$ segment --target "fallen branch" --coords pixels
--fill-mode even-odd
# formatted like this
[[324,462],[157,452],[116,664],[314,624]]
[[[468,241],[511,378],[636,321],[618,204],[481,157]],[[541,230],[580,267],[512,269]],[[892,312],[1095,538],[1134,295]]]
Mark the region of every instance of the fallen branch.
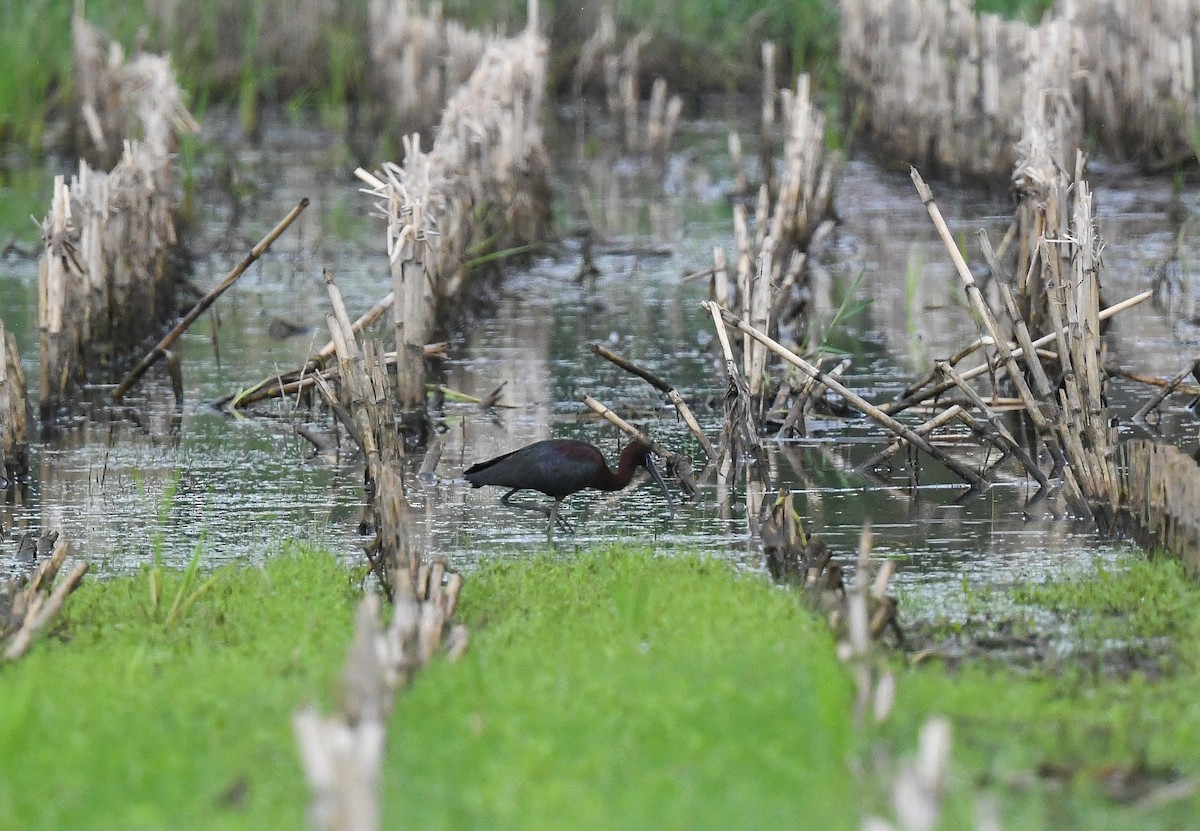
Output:
[[722,316],[727,324],[735,328],[759,342],[807,375],[824,384],[844,398],[848,404],[892,432],[904,438],[912,444],[939,461],[979,491],[985,490],[991,485],[971,469],[931,444],[928,440],[866,400],[827,373],[822,371],[769,337],[742,321],[738,320],[729,312],[722,310]]
[[287,229],[309,204],[309,199],[305,196],[275,228],[270,231],[220,283],[199,301],[169,333],[132,369],[113,392],[113,400],[118,402],[152,365],[165,355],[170,346],[256,261],[266,252],[277,238]]
[[676,408],[685,423],[696,437],[709,460],[716,457],[716,452],[688,406],[675,387],[643,367],[638,366],[594,342],[591,347],[593,352],[628,372],[645,380],[665,395]]

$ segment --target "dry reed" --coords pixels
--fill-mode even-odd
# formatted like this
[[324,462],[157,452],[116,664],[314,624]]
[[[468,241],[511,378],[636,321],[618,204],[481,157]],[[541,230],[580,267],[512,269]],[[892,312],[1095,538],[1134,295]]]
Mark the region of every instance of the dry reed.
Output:
[[72,20],[74,76],[78,99],[77,155],[93,168],[110,171],[128,152],[125,143],[136,138],[154,157],[164,159],[176,149],[179,134],[198,132],[198,125],[186,107],[168,58],[149,54],[138,54],[126,63],[121,45],[110,41],[78,14]]
[[1176,447],[1147,440],[1133,440],[1122,445],[1119,452],[1120,488],[1123,526],[1147,546],[1161,547],[1181,559],[1194,571],[1200,571],[1200,480],[1200,467],[1195,459]]
[[14,335],[6,330],[2,319],[0,321],[0,491],[5,489],[26,475],[29,469],[29,444],[27,418],[27,404],[25,380]]
[[375,174],[357,170],[387,221],[387,252],[392,266],[398,353],[402,356],[402,400],[411,406],[424,401],[424,377],[418,356],[435,324],[467,286],[469,277],[487,260],[517,251],[546,236],[549,226],[548,158],[543,143],[541,122],[546,56],[546,43],[532,28],[517,37],[490,44],[472,77],[452,97],[444,111],[433,148],[424,153],[416,136],[405,139],[405,164],[387,163]]
[[1029,97],[1053,88],[1069,140],[1054,151],[1066,169],[1085,129],[1096,134],[1104,151],[1152,169],[1167,169],[1196,157],[1195,125],[1200,114],[1196,66],[1200,64],[1200,3],[1195,0],[1147,0],[1137,3],[1114,3],[1107,0],[1075,0],[1061,3],[1036,27],[990,14],[977,15],[967,0],[841,0],[841,55],[849,89],[864,102],[864,128],[882,157],[902,160],[936,172],[1001,181],[1017,161],[1013,148],[1026,130]]
[[439,2],[426,4],[411,0],[369,0],[368,46],[371,105],[375,114],[372,119],[377,130],[390,129],[390,125],[400,125],[406,133],[427,131],[437,124],[448,99],[473,73],[487,48],[499,39],[496,35],[471,30],[455,21],[446,21]]
[[46,532],[35,542],[28,536],[21,544],[27,545],[29,564],[35,565],[27,581],[10,581],[0,595],[0,663],[17,659],[25,654],[62,608],[68,595],[78,587],[89,568],[87,561],[79,562],[57,585],[53,584],[65,561],[69,548],[65,540],[55,532]]
[[[940,174],[1001,181],[1008,176],[1016,160],[1015,148],[1023,129],[1024,96],[1041,91],[1046,75],[1069,79],[1073,56],[1069,28],[1053,21],[1038,28],[990,14],[975,15],[973,4],[964,0],[841,0],[841,56],[848,90],[863,101],[861,127],[880,157],[897,160]],[[1071,154],[1074,144],[1062,150]],[[1042,65],[1031,74],[1033,64]]]
[[[43,253],[40,264],[39,313],[42,412],[44,417],[68,401],[80,382],[108,380],[113,367],[128,350],[151,333],[175,308],[176,259],[182,248],[175,227],[175,173],[173,155],[179,131],[196,127],[184,109],[168,63],[164,59],[142,55],[126,66],[112,63],[122,54],[115,44],[108,49],[112,60],[94,69],[101,77],[79,82],[103,93],[85,94],[81,103],[96,150],[115,147],[120,157],[111,172],[98,171],[82,159],[69,187],[62,176],[56,178],[50,212],[43,224]],[[77,67],[93,67],[102,39],[89,25],[77,19],[74,28],[83,57],[77,59]],[[142,139],[129,138],[136,117]]]
[[[722,307],[732,311],[760,332],[779,331],[786,340],[803,341],[811,334],[806,275],[806,252],[810,245],[832,225],[834,184],[841,158],[826,148],[824,140],[824,116],[810,101],[808,75],[798,77],[795,89],[778,91],[782,109],[785,129],[781,169],[771,180],[775,186],[761,185],[752,222],[742,204],[734,205],[734,248],[737,254],[733,284],[728,281],[724,250],[714,250],[712,296]],[[769,392],[766,349],[747,335],[742,342],[743,373],[750,395],[759,400]],[[774,107],[764,102],[764,113]],[[731,139],[731,147],[741,143]]]
[[355,632],[339,687],[340,701],[334,713],[324,717],[310,704],[293,715],[293,726],[305,772],[312,792],[310,819],[315,828],[342,831],[374,831],[380,827],[379,782],[388,720],[396,694],[440,650],[455,661],[466,650],[468,635],[465,625],[452,623],[463,581],[461,575],[450,571],[442,558],[424,566],[411,578],[398,579],[392,592],[393,604],[387,628],[381,628],[379,599],[372,591],[361,601],[356,613]]

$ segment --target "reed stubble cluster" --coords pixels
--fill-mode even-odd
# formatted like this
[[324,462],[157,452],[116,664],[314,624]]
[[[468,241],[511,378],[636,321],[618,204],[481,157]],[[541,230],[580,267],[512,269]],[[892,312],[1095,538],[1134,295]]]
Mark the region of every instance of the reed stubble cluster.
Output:
[[370,590],[358,606],[354,638],[341,682],[339,704],[331,715],[323,715],[310,705],[295,712],[293,725],[306,775],[312,790],[311,818],[316,828],[372,831],[380,825],[378,785],[387,723],[395,695],[436,653],[445,652],[453,661],[467,649],[467,627],[452,621],[464,578],[450,569],[444,558],[427,559],[414,533],[402,477],[403,436],[397,429],[386,363],[378,345],[368,340],[359,345],[332,273],[324,272],[332,310],[327,319],[338,361],[337,390],[319,374],[312,376],[325,399],[364,456],[365,523],[375,535],[364,548],[371,568],[392,606],[388,627],[382,627],[379,597]]
[[447,101],[472,74],[489,46],[501,39],[495,34],[473,30],[443,16],[440,3],[423,3],[418,0],[370,0],[368,7],[367,45],[371,119],[376,131],[401,129],[407,134],[414,132],[425,133],[438,124]]
[[1194,571],[1200,571],[1200,520],[1195,507],[1200,504],[1200,467],[1195,459],[1173,445],[1142,439],[1122,443],[1118,454],[1124,529],[1148,546],[1160,547],[1179,557]]
[[114,366],[173,312],[182,246],[176,227],[176,175],[174,153],[180,132],[197,129],[185,108],[167,60],[144,55],[127,64],[113,62],[122,54],[115,44],[106,50],[112,60],[97,67],[92,59],[101,49],[102,37],[80,19],[73,26],[84,56],[76,61],[98,75],[85,83],[99,93],[81,95],[81,106],[97,158],[103,159],[108,149],[119,148],[116,164],[110,171],[98,170],[82,158],[69,186],[63,176],[56,177],[50,211],[43,223],[43,251],[39,267],[40,391],[43,418],[68,402],[83,381],[110,381]]
[[[1089,33],[1081,31],[1069,11],[1049,16],[1038,25],[1006,20],[992,13],[977,14],[968,0],[843,0],[840,4],[842,23],[840,49],[849,92],[860,101],[861,129],[881,157],[912,165],[941,176],[1003,182],[1018,162],[1017,146],[1028,133],[1029,119],[1053,108],[1056,134],[1064,139],[1052,149],[1063,168],[1070,169],[1075,148],[1079,146],[1085,125],[1078,98],[1078,79],[1085,66]],[[1053,95],[1050,101],[1033,100]]]
[[541,124],[545,80],[546,42],[532,27],[516,37],[491,44],[470,79],[450,99],[443,114],[432,149],[423,152],[419,136],[406,137],[404,164],[385,163],[378,172],[357,171],[387,222],[387,251],[392,269],[397,352],[401,363],[401,399],[407,407],[424,404],[423,350],[439,321],[452,314],[460,297],[489,263],[524,250],[550,233],[548,165]]
[[6,330],[2,319],[0,321],[0,491],[8,488],[27,474],[29,469],[28,407],[26,385],[14,335]]
[[[833,227],[835,177],[841,163],[840,155],[826,147],[824,139],[825,116],[811,101],[808,75],[800,75],[794,89],[768,92],[763,114],[774,111],[773,100],[780,100],[784,136],[780,164],[759,187],[752,222],[743,204],[734,207],[734,276],[730,281],[725,249],[715,249],[711,293],[712,300],[762,333],[776,332],[789,341],[803,343],[813,334],[807,253],[810,246]],[[750,397],[762,399],[771,389],[767,368],[768,348],[746,335],[741,342],[742,372]]]

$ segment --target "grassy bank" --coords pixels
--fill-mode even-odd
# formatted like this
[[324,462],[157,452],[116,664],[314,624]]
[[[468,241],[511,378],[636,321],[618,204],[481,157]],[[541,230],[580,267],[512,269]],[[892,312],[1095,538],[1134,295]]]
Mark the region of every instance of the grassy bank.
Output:
[[18,663],[0,670],[0,827],[18,829],[301,828],[304,822],[304,785],[291,734],[290,715],[300,701],[326,699],[349,641],[356,582],[331,556],[295,551],[270,562],[264,569],[247,568],[225,576],[173,621],[167,622],[182,574],[161,574],[163,605],[152,606],[150,573],[84,585],[67,603],[65,625]]
[[1172,829],[1191,827],[1200,807],[1200,707],[1195,691],[1200,687],[1200,587],[1184,567],[1166,558],[1150,561],[1133,552],[1116,567],[1075,568],[1053,579],[976,596],[972,623],[947,622],[923,633],[929,646],[956,654],[965,646],[966,658],[949,665],[934,659],[901,678],[896,712],[884,734],[895,752],[910,746],[921,721],[939,712],[953,719],[956,736],[947,828],[969,827],[978,792],[988,790],[999,799],[1005,828]]
[[394,717],[388,757],[385,823],[391,827],[584,828],[792,828],[801,815],[809,828],[856,828],[855,787],[847,775],[852,745],[849,681],[835,658],[829,631],[801,608],[793,594],[772,587],[759,576],[736,577],[728,565],[613,549],[560,560],[489,564],[468,585],[461,614],[477,633],[462,665],[435,667],[402,702]]
[[[831,635],[789,592],[723,563],[616,548],[486,564],[467,581],[459,616],[472,627],[472,647],[459,664],[433,663],[399,699],[390,726],[383,784],[385,826],[521,828],[858,828],[865,812],[889,814],[887,791],[897,761],[912,753],[920,726],[930,714],[947,714],[953,722],[954,742],[942,828],[970,828],[982,792],[996,798],[1004,828],[1185,828],[1200,806],[1200,708],[1193,693],[1200,684],[1200,588],[1173,563],[1133,561],[1015,590],[977,605],[1007,609],[1003,617],[981,613],[990,626],[1016,637],[1044,637],[1050,646],[1035,661],[923,661],[915,670],[901,667],[896,708],[883,727],[854,728],[850,678],[835,658]],[[346,648],[359,579],[327,555],[295,551],[227,574],[171,624],[166,602],[152,608],[147,574],[88,585],[71,599],[63,626],[24,659],[0,672],[0,828],[301,828],[307,798],[289,725],[297,703],[328,699]],[[972,636],[973,625],[934,621],[913,634],[933,646]],[[161,596],[170,600],[180,575],[170,575]]]

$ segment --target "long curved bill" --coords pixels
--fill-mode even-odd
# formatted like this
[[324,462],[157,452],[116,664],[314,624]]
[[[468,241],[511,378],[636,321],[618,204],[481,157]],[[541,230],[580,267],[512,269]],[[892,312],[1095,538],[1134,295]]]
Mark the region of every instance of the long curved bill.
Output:
[[662,476],[650,455],[647,455],[643,463],[644,467],[649,471],[651,475],[662,491],[672,517],[674,516],[674,506],[671,500],[670,494],[666,484]]

